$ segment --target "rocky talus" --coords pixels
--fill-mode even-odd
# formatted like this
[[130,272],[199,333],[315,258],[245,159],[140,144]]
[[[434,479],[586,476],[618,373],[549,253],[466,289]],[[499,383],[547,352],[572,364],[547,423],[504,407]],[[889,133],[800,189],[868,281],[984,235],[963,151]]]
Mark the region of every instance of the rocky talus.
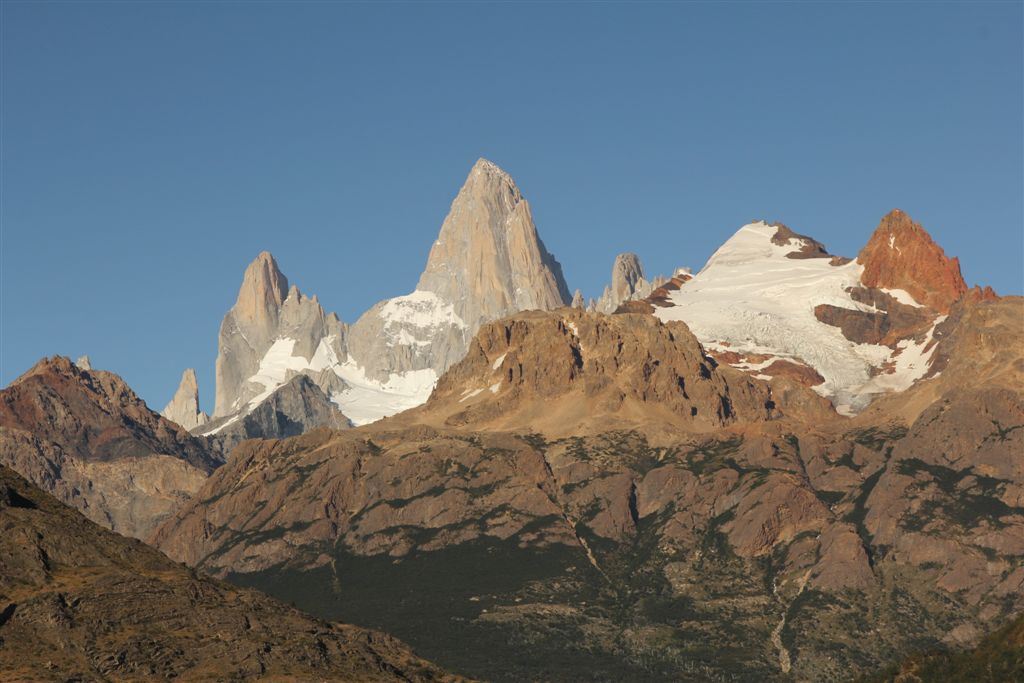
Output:
[[221,458],[206,440],[191,436],[184,428],[152,412],[118,375],[100,370],[87,370],[60,356],[42,360],[0,393],[0,464],[10,466],[46,491],[83,512],[94,521],[128,536],[145,537],[177,504],[197,490]]
[[199,409],[198,384],[194,368],[188,368],[183,373],[179,386],[171,400],[161,412],[162,416],[180,425],[188,430],[193,430],[209,421],[209,416]]
[[[1021,386],[1024,299],[958,303],[936,333],[936,374],[877,402],[853,419],[840,416],[814,391],[785,377],[764,381],[714,363],[681,322],[663,325],[644,315],[601,316],[570,309],[517,316],[481,327],[466,358],[440,380],[433,399],[421,408],[366,427],[241,445],[195,497],[157,531],[152,540],[171,557],[295,602],[324,616],[389,630],[446,667],[491,680],[577,680],[580,670],[597,679],[725,681],[738,679],[843,681],[921,648],[965,646],[1024,607],[1024,475],[1018,454],[1024,451],[1024,409]],[[479,643],[471,652],[456,643]]]
[[316,619],[260,593],[199,576],[142,543],[106,531],[26,481],[7,467],[0,466],[0,679],[7,681],[137,681],[170,680],[248,681],[253,680],[296,681],[452,681],[459,680],[413,654],[404,644],[382,633]]

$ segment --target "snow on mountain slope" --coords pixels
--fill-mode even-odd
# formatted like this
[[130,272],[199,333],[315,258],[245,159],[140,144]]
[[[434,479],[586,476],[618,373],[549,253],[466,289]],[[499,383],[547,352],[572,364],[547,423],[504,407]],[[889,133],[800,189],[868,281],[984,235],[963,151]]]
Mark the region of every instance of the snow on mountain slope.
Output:
[[465,328],[466,324],[455,312],[452,304],[444,301],[434,292],[416,290],[407,295],[393,298],[386,302],[381,311],[381,317],[385,319],[385,327],[389,329],[393,325],[406,324],[418,327],[431,329],[443,325],[452,325]]
[[363,370],[350,358],[343,364],[331,369],[348,384],[348,388],[331,394],[331,399],[355,425],[363,425],[420,405],[428,399],[438,379],[437,374],[431,369],[409,371],[404,373],[392,373],[387,381],[381,382],[368,378]]
[[310,360],[295,352],[296,339],[276,338],[261,360],[257,372],[247,379],[247,383],[262,385],[263,390],[247,402],[234,417],[205,433],[216,434],[253,410],[298,372],[314,376],[326,370],[333,373],[340,381],[335,383],[342,388],[327,391],[329,397],[353,424],[362,425],[419,405],[426,401],[438,378],[432,369],[393,374],[385,381],[377,381],[367,377],[364,371],[350,358],[339,359],[335,349],[335,338],[322,338]]
[[559,264],[543,245],[532,217],[529,204],[509,175],[494,164],[481,158],[471,169],[442,224],[414,292],[378,302],[350,326],[346,351],[370,379],[387,384],[392,374],[431,369],[439,375],[464,357],[473,336],[481,324],[523,310],[550,310],[569,303],[570,299]]
[[464,356],[479,325],[522,310],[558,308],[570,301],[560,264],[543,246],[528,203],[507,173],[483,158],[474,164],[445,218],[414,292],[377,302],[350,326],[323,309],[316,297],[306,297],[284,276],[270,252],[262,252],[247,266],[236,301],[223,319],[218,339],[216,398],[213,423],[204,423],[199,433],[215,433],[255,410],[298,374],[304,374],[356,424],[364,424],[415,406],[426,401],[439,375]]
[[[655,315],[664,321],[681,319],[709,349],[790,359],[812,366],[825,380],[814,389],[832,400],[838,411],[851,414],[865,407],[874,394],[906,387],[925,374],[931,352],[930,337],[919,345],[910,340],[900,343],[895,350],[886,346],[854,343],[846,338],[838,327],[821,323],[815,316],[814,307],[823,304],[859,311],[875,311],[872,306],[855,301],[847,290],[861,286],[862,264],[827,258],[802,258],[794,256],[810,242],[798,237],[782,241],[776,237],[780,227],[758,222],[745,225],[715,252],[701,271],[683,286],[669,294],[669,306],[655,309]],[[918,305],[905,291],[887,291],[901,303]],[[878,372],[885,365],[895,368],[893,373]]]

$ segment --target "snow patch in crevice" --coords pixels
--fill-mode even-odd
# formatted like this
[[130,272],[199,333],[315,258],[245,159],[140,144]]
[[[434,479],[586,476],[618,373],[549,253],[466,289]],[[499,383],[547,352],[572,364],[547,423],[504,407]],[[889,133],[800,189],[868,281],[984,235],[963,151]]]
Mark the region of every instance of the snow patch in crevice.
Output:
[[500,355],[492,364],[492,370],[498,370],[504,361],[508,353],[506,352]]
[[469,390],[465,391],[463,397],[458,401],[461,403],[474,397],[478,395],[485,390],[482,388],[475,388],[477,389]]
[[893,297],[898,302],[902,304],[922,309],[923,305],[917,302],[910,293],[902,289],[883,289],[879,290]]
[[[886,361],[891,364],[892,372],[882,371],[858,388],[857,394],[867,400],[883,393],[905,391],[928,372],[936,346],[934,336],[935,328],[949,317],[943,314],[936,319],[922,341],[918,343],[911,339],[902,340],[897,345],[896,349]],[[851,414],[852,406],[837,406],[837,411],[846,414]]]
[[204,436],[211,436],[218,433],[228,426],[236,422],[243,417],[247,413],[239,411],[229,419],[212,430],[207,432],[202,430],[202,426],[193,433],[195,433]]
[[[750,371],[755,371],[764,369],[773,363],[780,359],[780,357],[772,356],[766,360],[758,363],[753,363],[743,362],[732,364],[732,367],[743,370]],[[787,358],[786,360],[791,360]]]

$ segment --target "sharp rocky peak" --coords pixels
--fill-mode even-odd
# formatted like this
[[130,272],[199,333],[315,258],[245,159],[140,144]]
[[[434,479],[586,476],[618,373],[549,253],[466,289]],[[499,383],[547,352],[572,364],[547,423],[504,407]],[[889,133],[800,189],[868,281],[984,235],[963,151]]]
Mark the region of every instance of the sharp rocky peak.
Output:
[[277,311],[287,296],[289,289],[288,280],[280,270],[276,261],[270,252],[262,251],[246,269],[236,302],[233,310],[239,319],[249,321],[260,321],[270,318],[276,318]]
[[429,255],[426,267],[420,278],[417,290],[435,292],[440,298],[455,305],[455,312],[471,326],[520,310],[553,308],[568,304],[571,298],[559,264],[545,248],[538,235],[529,205],[510,176],[490,161],[482,158],[476,162],[455,199]]
[[645,279],[644,270],[639,258],[635,253],[627,252],[618,255],[614,261],[612,276],[612,289],[618,295],[627,296],[633,293],[636,287],[637,283]]
[[959,259],[947,257],[943,250],[920,224],[916,223],[903,210],[895,209],[882,218],[877,228],[856,259],[863,265],[862,283],[868,287],[905,290],[918,302],[946,314],[953,304],[963,296],[967,288],[960,271]]
[[309,361],[324,338],[332,338],[333,349],[340,358],[343,354],[345,328],[335,316],[326,316],[316,297],[304,297],[296,286],[290,284],[270,252],[264,251],[246,268],[236,303],[225,316],[220,329],[216,367],[216,395],[214,417],[220,418],[232,414],[267,388],[259,381],[254,381],[265,355],[278,340],[292,340],[291,353]]
[[[377,303],[349,329],[333,315],[326,315],[315,296],[306,297],[287,281],[270,252],[263,252],[247,267],[235,306],[226,314],[220,331],[214,420],[203,428],[215,430],[222,419],[254,407],[250,402],[266,400],[267,393],[288,380],[288,372],[311,372],[319,378],[327,365],[337,368],[351,359],[368,380],[384,383],[410,372],[421,372],[411,380],[417,387],[431,385],[436,377],[464,355],[470,338],[482,323],[524,310],[557,308],[568,304],[571,298],[558,263],[540,241],[528,203],[508,173],[486,159],[479,159],[472,167],[442,225],[417,286],[413,293]],[[325,385],[320,388],[328,393],[338,387]]]
[[504,170],[496,164],[485,158],[481,157],[476,162],[472,168],[467,181],[483,179],[489,182],[497,182],[518,190],[511,176]]
[[571,296],[557,260],[547,251],[537,232],[529,204],[508,174],[487,159],[478,159],[452,203],[429,255],[415,292],[378,303],[351,326],[348,349],[351,358],[373,378],[384,382],[393,374],[429,370],[439,375],[465,354],[468,343],[481,324],[524,310],[549,310],[570,304]]
[[204,424],[209,420],[208,415],[199,409],[198,383],[194,368],[188,368],[183,372],[179,386],[172,399],[161,412],[162,416],[180,425],[186,429],[191,430]]
[[620,254],[615,258],[612,269],[610,286],[606,286],[601,296],[593,303],[592,310],[604,313],[614,313],[624,302],[642,299],[648,296],[658,286],[664,282],[665,278],[655,278],[654,284],[646,279],[644,269],[638,256],[631,252],[625,252]]

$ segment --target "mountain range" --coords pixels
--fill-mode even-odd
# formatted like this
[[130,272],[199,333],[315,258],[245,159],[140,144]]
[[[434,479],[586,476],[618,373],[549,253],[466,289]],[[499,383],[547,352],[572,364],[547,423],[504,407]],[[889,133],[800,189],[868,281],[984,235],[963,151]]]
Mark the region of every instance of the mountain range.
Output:
[[[995,298],[991,289],[968,290],[956,259],[948,259],[923,228],[898,209],[886,215],[855,260],[830,255],[822,244],[780,225],[759,221],[743,226],[717,250],[696,276],[686,268],[648,280],[638,256],[628,252],[615,257],[610,284],[596,301],[570,296],[559,263],[547,252],[533,222],[529,204],[508,174],[484,158],[475,164],[451,206],[414,293],[379,302],[350,326],[324,311],[316,296],[306,297],[282,274],[272,254],[263,251],[246,270],[236,303],[224,318],[218,342],[216,403],[212,421],[200,412],[194,370],[186,370],[174,399],[162,413],[199,434],[220,436],[229,448],[244,438],[292,436],[316,425],[365,424],[424,403],[440,375],[463,356],[480,325],[524,310],[550,310],[567,305],[608,314],[629,303],[629,310],[651,312],[661,320],[683,320],[716,359],[767,378],[783,372],[813,386],[843,414],[856,414],[878,395],[907,388],[927,372],[932,332],[960,297]],[[263,409],[271,418],[244,425],[244,418],[291,381],[291,409]],[[320,390],[298,385],[300,375],[306,375]]]
[[[86,532],[100,548],[129,542],[90,526],[47,494],[109,529],[144,540],[171,560],[137,543],[131,547],[147,559],[117,564],[118,576],[150,576],[152,563],[178,561],[212,578],[171,572],[157,577],[222,602],[239,590],[263,621],[271,603],[252,588],[299,608],[267,640],[306,653],[311,645],[292,631],[360,633],[344,647],[331,635],[329,666],[293,676],[386,678],[414,667],[423,677],[457,675],[487,680],[845,681],[922,650],[969,648],[1024,608],[1024,300],[965,284],[958,266],[909,215],[896,209],[884,216],[855,259],[832,255],[824,245],[779,223],[754,220],[730,236],[699,271],[649,277],[635,253],[616,257],[605,292],[590,301],[568,288],[560,266],[539,238],[529,204],[507,173],[481,158],[455,197],[414,292],[380,302],[348,325],[290,282],[267,251],[250,263],[219,331],[214,412],[201,413],[195,372],[187,368],[172,401],[157,415],[114,374],[58,357],[43,360],[0,392],[0,462],[29,480],[2,472],[10,501],[0,512],[22,534],[42,523],[24,510],[48,510],[47,537]],[[191,648],[168,633],[151,634],[148,649],[96,647],[75,634],[68,610],[44,632],[18,626],[24,588],[0,587],[15,611],[0,620],[0,655],[44,633],[42,643],[73,643],[60,663],[98,678],[137,675],[142,661],[170,662],[160,672],[191,672],[181,659],[153,654]],[[341,674],[337,668],[366,660],[377,638],[330,621],[391,633],[412,647],[388,639],[376,673]],[[277,654],[227,662],[231,674],[284,675]],[[235,629],[241,614],[221,604],[193,628]],[[57,563],[92,576],[112,571],[96,558],[69,555]],[[69,600],[52,577],[32,584],[32,600]]]

